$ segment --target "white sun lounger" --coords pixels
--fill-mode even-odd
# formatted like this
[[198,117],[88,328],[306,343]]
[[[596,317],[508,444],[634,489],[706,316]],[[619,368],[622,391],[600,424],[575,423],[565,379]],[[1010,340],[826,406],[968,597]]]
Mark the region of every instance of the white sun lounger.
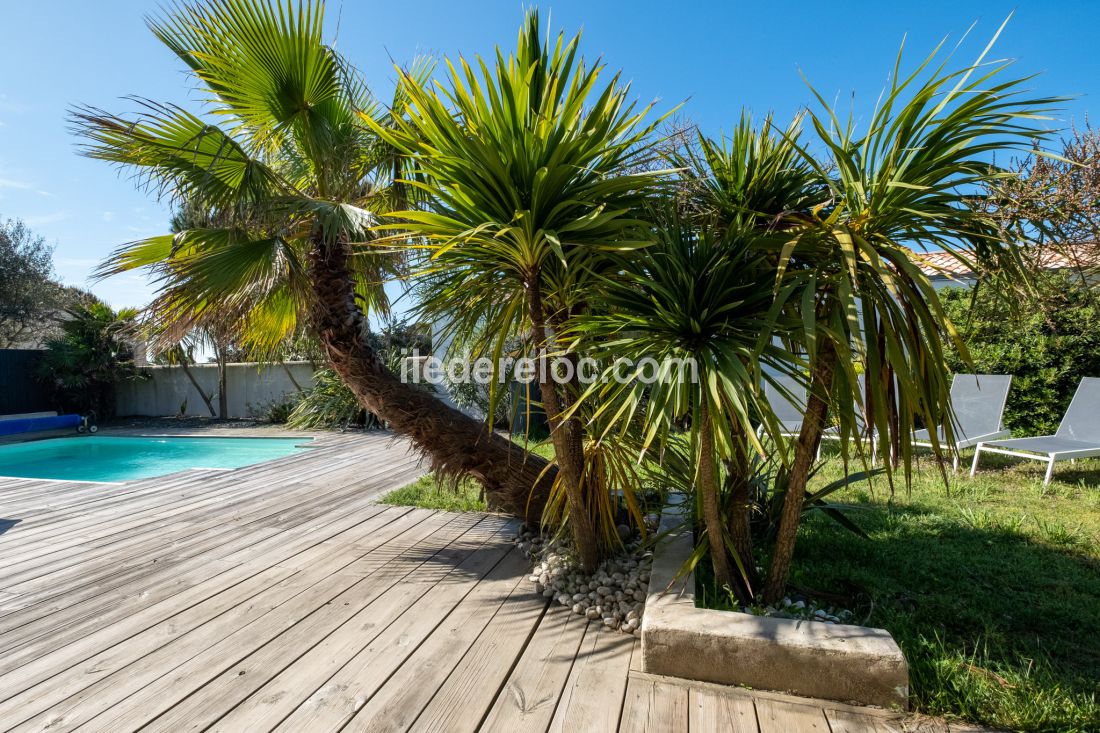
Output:
[[[769,382],[765,382],[765,395],[780,425],[782,437],[797,437],[800,433],[805,412],[807,389],[803,383],[791,376],[779,376],[774,379],[787,394],[783,393]],[[836,427],[825,428],[821,440],[840,440],[840,433]],[[862,413],[856,413],[857,429],[862,436],[865,430]],[[871,434],[870,438],[872,446],[872,462],[876,436]],[[861,392],[864,378],[861,374],[858,378]],[[819,445],[817,455],[820,459],[821,446]]]
[[980,456],[983,452],[1000,454],[1043,461],[1047,463],[1044,485],[1049,484],[1053,475],[1054,465],[1057,461],[1100,456],[1100,378],[1082,378],[1082,380],[1055,434],[1050,436],[1042,436],[1008,440],[981,441],[977,445],[970,475],[976,474]]
[[807,390],[801,382],[793,377],[782,375],[774,378],[783,391],[779,389],[770,381],[765,381],[764,388],[766,398],[780,426],[782,437],[794,437],[800,433],[805,410]]
[[[953,467],[957,472],[961,450],[972,447],[981,442],[1010,437],[1012,433],[1003,427],[1003,414],[1012,379],[1012,375],[989,375],[955,374],[950,391],[950,401],[954,419],[953,442],[950,446],[953,454]],[[925,429],[914,432],[913,445],[932,448],[930,430]],[[945,430],[941,425],[937,430],[938,441],[941,445],[946,442]]]

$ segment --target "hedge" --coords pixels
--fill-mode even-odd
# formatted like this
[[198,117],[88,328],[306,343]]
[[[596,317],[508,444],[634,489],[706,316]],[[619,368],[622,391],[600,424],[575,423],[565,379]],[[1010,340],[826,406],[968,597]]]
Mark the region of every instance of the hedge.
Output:
[[954,349],[948,349],[952,368],[958,372],[968,372],[1015,375],[1005,415],[1005,423],[1015,436],[1050,434],[1054,432],[1082,377],[1100,375],[1100,293],[1083,286],[1080,278],[1070,274],[1050,273],[1040,277],[1036,283],[1036,295],[1024,298],[999,292],[990,287],[946,289],[940,293],[948,314],[958,329],[973,361],[973,366],[965,363]]

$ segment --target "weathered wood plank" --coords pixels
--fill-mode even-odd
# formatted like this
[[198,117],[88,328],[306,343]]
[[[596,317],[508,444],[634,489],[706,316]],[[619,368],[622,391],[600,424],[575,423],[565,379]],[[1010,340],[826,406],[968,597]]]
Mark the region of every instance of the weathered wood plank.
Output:
[[575,731],[590,731],[594,733],[617,730],[625,696],[630,663],[636,637],[613,630],[596,623],[590,623],[550,726],[551,733],[571,733]]
[[[255,526],[249,529],[231,533],[221,539],[215,534],[206,537],[202,544],[185,552],[174,547],[165,548],[159,555],[154,547],[147,548],[150,557],[136,567],[145,570],[129,580],[127,587],[132,589],[132,595],[141,606],[147,606],[169,597],[179,590],[187,571],[193,570],[201,573],[203,567],[239,549],[252,547],[280,536],[279,528]],[[62,628],[69,637],[79,630],[84,631],[104,625],[120,615],[134,610],[134,605],[121,606],[119,602],[127,598],[116,593],[99,596],[84,604],[67,607],[46,617],[35,617],[35,608],[0,620],[4,632],[0,637],[0,650],[6,653],[19,648],[45,634],[56,635]],[[159,582],[149,582],[149,577],[160,578]]]
[[[361,470],[384,462],[416,460],[403,451],[381,448],[376,444],[369,447],[312,449],[296,455],[261,464],[232,471],[197,470],[116,485],[96,485],[99,491],[90,498],[74,503],[64,500],[61,506],[42,506],[42,518],[31,517],[18,525],[20,547],[28,542],[76,532],[96,525],[96,521],[115,516],[122,512],[129,518],[142,511],[160,511],[165,507],[180,507],[196,501],[205,502],[220,492],[235,491],[243,480],[267,480],[267,487],[271,486],[271,479],[293,477],[296,482],[311,482],[358,463]],[[0,538],[0,548],[14,539],[3,534]]]
[[433,586],[358,653],[279,725],[278,730],[296,731],[303,730],[317,731],[340,730],[361,707],[435,630],[452,611],[472,590],[471,579],[475,586],[507,555],[512,546],[505,540],[514,528],[514,524],[500,526],[501,532],[482,552],[478,564],[457,573],[449,572],[435,578]]
[[484,726],[489,730],[546,730],[551,722],[566,682],[569,677],[582,640],[590,623],[587,619],[559,605],[552,605],[547,611],[527,646],[497,696],[485,720]]
[[[891,718],[859,713],[849,710],[840,710],[827,707],[824,711],[832,733],[901,733],[904,729],[900,722],[895,722]],[[909,728],[913,731],[919,730],[923,733],[947,733],[948,727],[940,721],[929,720],[927,725],[923,725],[919,728]]]
[[638,676],[631,676],[628,682],[621,721],[619,730],[625,733],[645,732],[662,733],[680,733],[689,730],[688,697],[688,688]]
[[[190,555],[200,554],[205,542],[207,548],[212,543],[219,548],[229,548],[232,544],[234,535],[255,528],[241,523],[236,526],[214,520],[207,531],[197,526],[191,536],[187,538],[187,524],[180,524],[182,535],[186,540],[165,548],[159,548],[156,537],[145,545],[139,547],[136,556],[129,560],[134,551],[120,556],[106,556],[109,561],[97,564],[88,562],[71,566],[71,570],[52,574],[40,581],[37,586],[24,586],[16,589],[25,599],[38,601],[59,596],[65,597],[57,606],[64,607],[77,590],[93,584],[102,584],[104,591],[117,585],[114,581],[125,582],[128,576],[148,571],[151,563],[164,560],[167,555],[174,560],[184,559]],[[355,487],[338,486],[339,496],[328,495],[328,501],[321,501],[326,492],[315,492],[306,487],[300,487],[294,492],[284,492],[278,500],[256,502],[258,509],[249,516],[258,521],[277,511],[288,512],[287,516],[295,516],[293,523],[283,523],[286,528],[308,524],[311,519],[318,517],[331,521],[336,509],[355,503],[362,504],[371,500],[371,494],[363,494]],[[375,478],[382,485],[401,483],[403,479],[400,470]],[[18,620],[0,616],[0,634],[19,624]],[[321,510],[295,511],[298,507],[307,507],[313,504]],[[150,555],[149,549],[161,549],[163,556]],[[66,578],[72,579],[72,583],[65,585]],[[42,588],[37,593],[35,587]]]
[[[346,623],[357,624],[361,629],[386,628],[412,604],[423,602],[425,595],[442,596],[446,590],[463,594],[500,559],[501,551],[489,542],[497,530],[482,527],[475,515],[465,526],[458,520],[435,532],[420,553],[415,552],[390,573],[380,573],[364,578],[345,576],[358,581],[337,597],[303,599],[305,614],[288,618],[275,629],[263,628],[230,638],[176,670],[161,691],[154,684],[126,702],[124,716],[109,715],[91,722],[91,730],[118,730],[145,726],[148,731],[198,730],[207,727],[264,684],[332,632]],[[420,567],[422,571],[403,582],[398,582]],[[431,571],[437,566],[447,569],[440,575]],[[439,582],[453,572],[453,582]]]
[[[276,565],[255,577],[289,575],[284,581],[265,587],[250,579],[221,593],[86,660],[1,703],[0,718],[13,723],[42,710],[49,714],[28,721],[28,731],[40,726],[55,730],[80,723],[142,688],[151,680],[161,676],[300,594],[324,592],[318,586],[324,579],[340,571],[340,564],[318,562],[301,573]],[[421,510],[409,512],[393,508],[360,526],[371,533],[377,547],[405,533],[422,538],[447,521],[448,517]],[[264,589],[254,595],[249,595],[252,584]]]
[[[6,585],[16,584],[25,577],[40,575],[55,567],[63,567],[118,551],[142,541],[159,537],[163,540],[176,536],[199,535],[205,530],[216,529],[219,519],[224,526],[228,517],[240,522],[235,513],[241,510],[249,510],[254,513],[268,506],[291,501],[304,489],[312,487],[294,475],[293,480],[274,484],[257,476],[235,483],[228,493],[212,496],[208,495],[202,500],[185,506],[186,510],[170,513],[158,511],[156,520],[135,526],[119,525],[127,531],[116,531],[102,537],[93,537],[68,544],[63,541],[51,543],[48,551],[39,554],[32,551],[13,554],[0,579]],[[379,475],[396,470],[411,468],[411,463],[387,463],[365,472],[362,477],[369,481]],[[330,476],[326,491],[354,491],[357,487],[347,482],[334,481]],[[75,553],[65,550],[74,545],[84,548],[84,552]],[[165,520],[174,515],[175,524],[167,524]],[[134,517],[135,508],[126,515]],[[323,510],[325,506],[319,505],[317,510]]]
[[830,733],[830,728],[823,710],[818,706],[784,702],[779,700],[760,697],[755,700],[758,721],[761,733],[787,733],[792,730],[802,733]]
[[[49,639],[44,650],[35,646],[24,648],[0,660],[0,685],[30,685],[39,681],[38,675],[48,675],[58,664],[79,662],[91,655],[120,641],[141,628],[139,624],[154,625],[244,579],[263,570],[269,564],[275,564],[304,550],[331,535],[327,533],[318,536],[304,535],[292,538],[276,536],[271,539],[279,541],[271,545],[254,545],[240,554],[224,559],[208,561],[206,568],[197,566],[192,577],[184,578],[185,591],[150,606],[120,607],[120,622],[98,627],[90,634],[70,633],[76,639],[63,643],[68,637],[60,634]],[[345,531],[362,523],[362,516],[349,515],[330,525],[328,532]],[[211,573],[219,563],[223,572]],[[259,565],[248,561],[263,558]],[[12,693],[24,688],[9,687]],[[178,578],[177,574],[169,572],[169,578]],[[9,683],[9,675],[15,677]]]
[[691,731],[701,733],[723,731],[729,733],[757,733],[759,729],[753,699],[748,695],[723,694],[711,688],[690,688],[689,693],[689,727]]
[[[545,606],[544,598],[534,598],[523,582],[530,565],[520,553],[512,551],[475,590],[470,593],[425,642],[366,704],[347,726],[350,730],[398,731],[407,730],[432,701],[444,697],[439,689],[451,679],[468,676],[469,670],[459,668],[472,645],[494,624],[509,623],[522,626],[522,619],[512,615],[504,622],[498,616],[502,609],[528,608],[531,627]],[[489,686],[483,681],[475,684],[480,688]],[[426,718],[432,716],[429,708]]]
[[[508,600],[527,569],[527,560],[513,551],[493,568],[373,696],[361,677],[342,677],[357,689],[343,688],[344,692],[367,702],[350,727],[356,730],[404,730],[424,707],[499,607]],[[369,639],[350,623],[337,631],[238,706],[209,730],[230,733],[243,730],[267,730],[274,727],[308,698],[364,648]]]

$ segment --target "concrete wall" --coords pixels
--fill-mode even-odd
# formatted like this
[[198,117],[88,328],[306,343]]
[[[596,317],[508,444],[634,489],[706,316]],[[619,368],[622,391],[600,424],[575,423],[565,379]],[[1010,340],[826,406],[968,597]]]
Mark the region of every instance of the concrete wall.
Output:
[[[260,367],[254,363],[228,364],[227,389],[229,417],[238,418],[263,417],[268,406],[284,401],[298,391],[294,381],[307,390],[312,384],[313,366],[308,362],[289,362],[284,365],[267,365]],[[209,416],[208,408],[180,366],[148,366],[143,369],[149,377],[120,385],[117,390],[116,409],[119,416],[172,416],[181,414],[181,407],[186,403],[186,415]],[[217,411],[217,366],[213,364],[201,364],[188,367],[192,374],[212,400]],[[287,374],[288,369],[294,380]]]

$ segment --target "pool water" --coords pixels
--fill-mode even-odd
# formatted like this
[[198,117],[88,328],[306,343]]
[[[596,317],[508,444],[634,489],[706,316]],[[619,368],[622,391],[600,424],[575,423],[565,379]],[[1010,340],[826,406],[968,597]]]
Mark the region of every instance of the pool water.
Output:
[[293,454],[305,449],[303,438],[221,438],[80,436],[41,440],[0,446],[0,476],[7,477],[113,482],[125,481],[162,475],[193,468],[231,469],[258,463]]

